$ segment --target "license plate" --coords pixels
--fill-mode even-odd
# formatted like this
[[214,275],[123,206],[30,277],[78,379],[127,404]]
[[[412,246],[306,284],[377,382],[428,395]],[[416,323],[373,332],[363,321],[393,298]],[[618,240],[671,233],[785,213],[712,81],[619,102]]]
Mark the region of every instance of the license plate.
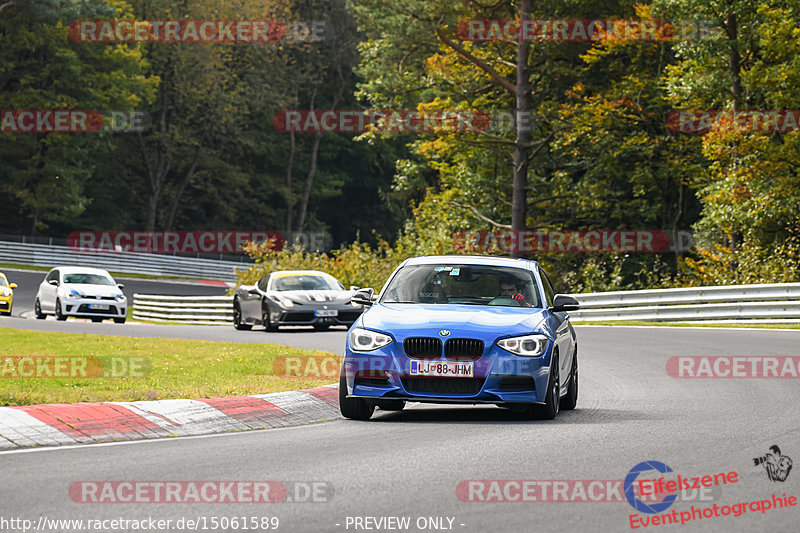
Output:
[[318,317],[334,317],[338,316],[338,310],[318,310],[316,311],[315,312],[315,316]]
[[105,304],[89,304],[89,308],[91,309],[98,310],[107,310],[109,309],[109,305]]
[[474,377],[474,367],[473,363],[461,363],[434,361],[411,361],[409,371],[410,375],[419,376],[444,377],[461,377],[470,378]]

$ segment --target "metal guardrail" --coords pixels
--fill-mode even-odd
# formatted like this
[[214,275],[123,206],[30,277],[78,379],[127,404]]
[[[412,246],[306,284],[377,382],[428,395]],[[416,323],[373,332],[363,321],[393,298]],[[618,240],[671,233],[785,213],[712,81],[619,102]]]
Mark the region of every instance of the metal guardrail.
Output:
[[49,267],[60,266],[82,266],[102,268],[109,271],[166,276],[185,277],[226,281],[234,281],[238,270],[244,270],[251,267],[253,263],[227,261],[176,256],[122,252],[101,252],[83,253],[71,250],[65,246],[55,246],[36,244],[0,241],[0,262]]
[[[569,312],[572,320],[616,321],[629,320],[652,321],[748,321],[771,322],[800,322],[800,283],[749,285],[590,293],[572,295],[581,303],[581,311]],[[232,324],[232,296],[196,297],[162,296],[134,294],[133,319],[201,324]]]
[[211,325],[230,324],[233,320],[233,296],[173,296],[134,294],[132,316],[133,320],[159,321],[193,324],[202,324]]
[[800,322],[800,283],[770,284],[685,288],[573,294],[581,305],[581,310],[569,313],[574,320],[614,321],[627,320],[654,321],[745,321]]

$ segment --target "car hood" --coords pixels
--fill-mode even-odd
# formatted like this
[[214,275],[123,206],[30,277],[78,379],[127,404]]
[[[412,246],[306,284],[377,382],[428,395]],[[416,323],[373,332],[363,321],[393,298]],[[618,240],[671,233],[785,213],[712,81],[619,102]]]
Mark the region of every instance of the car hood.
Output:
[[489,306],[434,304],[375,304],[361,316],[359,323],[366,328],[391,333],[399,342],[409,336],[438,336],[440,330],[448,330],[453,337],[469,335],[486,339],[494,339],[500,337],[522,335],[532,333],[544,318],[545,311],[541,309]]
[[352,291],[320,290],[297,290],[293,291],[270,291],[269,295],[283,298],[287,298],[299,304],[317,303],[334,304],[346,304],[350,302]]
[[74,290],[83,295],[90,296],[115,296],[123,292],[116,286],[90,284],[76,284],[71,283],[67,284],[63,284],[59,286],[60,292],[67,294]]

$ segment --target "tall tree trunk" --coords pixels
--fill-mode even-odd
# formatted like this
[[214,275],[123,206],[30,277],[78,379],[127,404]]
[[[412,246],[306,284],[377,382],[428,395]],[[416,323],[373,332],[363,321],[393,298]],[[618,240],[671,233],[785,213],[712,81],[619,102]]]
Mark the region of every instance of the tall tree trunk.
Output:
[[[319,148],[322,136],[322,132],[317,132],[312,145],[310,166],[306,179],[303,196],[301,202],[300,212],[296,227],[296,232],[303,232],[306,223],[309,201],[313,183],[317,173],[318,165],[317,166]],[[343,96],[345,88],[345,82],[341,66],[341,61],[339,61],[336,68],[340,84],[334,97],[331,108],[336,109]],[[314,108],[313,104],[314,98],[312,95],[312,101],[311,112]],[[316,88],[313,95],[316,96]]]
[[181,199],[185,190],[185,188],[195,174],[196,169],[202,147],[202,143],[205,138],[205,134],[201,140],[201,145],[197,147],[189,169],[186,173],[177,190],[173,199],[167,221],[164,227],[165,232],[173,229],[174,222]]
[[28,232],[31,237],[35,237],[37,233],[38,219],[38,211],[35,211],[29,215],[29,219],[30,223]]
[[[517,231],[526,229],[526,216],[528,169],[528,153],[531,134],[530,95],[531,90],[528,60],[530,45],[527,40],[520,38],[518,44],[517,56],[515,97],[516,105],[516,136],[514,145],[513,162],[512,230]],[[531,18],[533,0],[522,0],[520,17],[521,21]],[[512,252],[513,256],[518,257],[522,254],[517,249]]]
[[290,132],[290,149],[287,166],[286,181],[286,193],[287,209],[285,229],[287,233],[292,233],[293,213],[295,201],[293,190],[293,163],[296,147],[296,142],[295,133],[292,129]]
[[317,173],[317,168],[318,154],[322,133],[316,131],[311,150],[310,161],[310,165],[305,184],[303,195],[301,199],[300,211],[297,222],[296,230],[298,233],[303,231],[305,225],[312,186]]
[[[735,13],[728,13],[726,17],[726,32],[730,43],[729,66],[730,73],[732,78],[731,87],[732,104],[735,122],[735,113],[740,109],[742,90],[740,73],[741,67],[741,60],[738,48],[738,21]],[[733,228],[731,235],[731,241],[730,245],[731,253],[734,253],[744,238],[739,228]],[[738,150],[734,144],[732,170],[735,171],[738,166]],[[738,269],[738,262],[732,258],[730,265],[731,270],[734,271]]]
[[159,203],[165,180],[171,168],[171,159],[168,147],[163,139],[166,134],[166,119],[163,105],[160,119],[161,127],[158,143],[155,163],[151,161],[141,132],[137,133],[140,151],[144,162],[150,188],[150,192],[148,198],[146,224],[145,230],[149,232],[155,231]]

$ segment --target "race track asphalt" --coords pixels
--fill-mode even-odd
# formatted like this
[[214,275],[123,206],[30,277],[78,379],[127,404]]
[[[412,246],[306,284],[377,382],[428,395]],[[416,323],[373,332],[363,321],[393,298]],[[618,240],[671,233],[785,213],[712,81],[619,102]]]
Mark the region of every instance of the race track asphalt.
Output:
[[[712,494],[713,500],[677,501],[667,512],[736,504],[778,495],[800,496],[800,472],[791,471],[785,482],[769,481],[764,469],[753,462],[775,445],[796,462],[800,457],[800,391],[797,379],[676,379],[666,374],[666,360],[674,355],[800,355],[800,331],[602,327],[577,327],[580,350],[580,395],[576,411],[562,412],[555,421],[530,421],[498,407],[412,405],[403,412],[377,412],[370,422],[339,420],[299,427],[201,437],[1,453],[0,517],[32,519],[140,519],[150,517],[173,521],[171,532],[180,518],[279,517],[278,531],[297,532],[372,531],[422,531],[420,517],[451,517],[453,532],[632,531],[628,516],[635,512],[627,502],[462,502],[456,488],[469,480],[621,480],[641,461],[661,461],[683,476],[699,476],[736,471],[739,480]],[[290,488],[317,481],[333,490],[315,503],[121,503],[109,504],[75,503],[68,492],[72,483],[83,480],[196,481],[216,480],[281,481]],[[798,507],[704,519],[681,525],[650,526],[647,531],[797,531]],[[191,338],[261,339],[338,351],[344,343],[344,331],[287,333],[235,332],[230,328],[180,329]],[[409,529],[367,528],[363,517],[411,517]],[[171,332],[154,326],[107,327],[131,335]],[[61,328],[105,326],[105,324],[54,324]],[[240,525],[227,531],[247,531]]]

